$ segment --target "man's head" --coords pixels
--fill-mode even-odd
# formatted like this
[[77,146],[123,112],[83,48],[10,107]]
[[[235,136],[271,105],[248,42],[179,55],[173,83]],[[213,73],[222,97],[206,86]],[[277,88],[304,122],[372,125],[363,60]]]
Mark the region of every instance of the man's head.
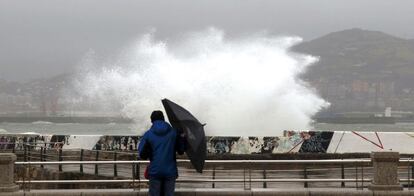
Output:
[[150,118],[151,118],[151,122],[153,123],[154,121],[159,120],[165,121],[164,116],[162,111],[156,110],[157,111],[153,111]]

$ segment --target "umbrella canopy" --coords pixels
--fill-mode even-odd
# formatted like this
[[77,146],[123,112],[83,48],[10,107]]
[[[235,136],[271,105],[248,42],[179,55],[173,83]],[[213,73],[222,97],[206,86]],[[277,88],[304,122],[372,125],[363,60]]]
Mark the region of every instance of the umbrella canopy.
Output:
[[204,125],[199,122],[191,113],[182,107],[175,103],[167,99],[163,99],[162,102],[169,120],[169,121],[174,128],[181,132],[184,132],[186,137],[187,143],[189,144],[186,150],[186,153],[195,169],[199,172],[202,173],[206,157],[207,149],[204,129]]

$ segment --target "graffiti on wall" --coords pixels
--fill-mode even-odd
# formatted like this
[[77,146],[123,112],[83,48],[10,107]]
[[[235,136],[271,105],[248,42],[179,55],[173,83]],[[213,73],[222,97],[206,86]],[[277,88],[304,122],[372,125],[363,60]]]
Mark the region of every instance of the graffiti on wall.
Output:
[[0,138],[0,149],[7,149],[24,150],[25,146],[31,149],[39,149],[43,148],[50,149],[56,148],[54,149],[62,148],[62,146],[68,144],[67,140],[68,136],[62,135],[51,135],[21,134],[17,134],[15,135],[1,135]]
[[[356,152],[370,152],[374,150],[392,149],[400,152],[411,153],[414,148],[414,134],[410,133],[396,132],[389,133],[379,132],[346,132],[316,131],[284,131],[282,136],[268,137],[232,137],[212,136],[206,138],[207,144],[207,152],[211,154],[256,154],[279,153],[333,153]],[[141,138],[141,136],[124,136],[84,135],[61,135],[11,134],[0,135],[0,150],[10,149],[23,150],[25,145],[33,149],[39,149],[43,148],[52,149],[78,149],[80,148],[94,150],[119,151],[136,151]]]
[[119,151],[133,151],[137,150],[137,146],[139,142],[140,137],[138,136],[101,136],[99,140],[94,147],[93,150],[99,150],[114,151],[112,150]]
[[303,142],[299,151],[301,153],[326,153],[332,138],[334,132],[315,132],[311,131],[313,132],[302,132],[301,135],[302,133]]
[[285,131],[283,136],[275,137],[210,137],[207,144],[209,153],[220,154],[228,153],[233,154],[255,154],[278,153],[292,153],[296,152],[303,153],[326,153],[334,132],[327,132],[289,131]]

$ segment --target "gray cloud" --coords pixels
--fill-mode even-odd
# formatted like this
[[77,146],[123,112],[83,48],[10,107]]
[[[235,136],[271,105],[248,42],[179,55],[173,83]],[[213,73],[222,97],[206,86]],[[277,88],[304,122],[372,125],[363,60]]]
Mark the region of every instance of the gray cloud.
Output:
[[314,0],[310,1],[288,0],[283,1],[275,0],[189,0],[169,1],[153,0],[145,1],[125,0],[121,1],[111,0],[44,0],[30,1],[2,0],[0,4],[0,78],[5,78],[9,80],[25,80],[53,75],[70,71],[81,61],[83,56],[91,49],[95,50],[98,55],[105,57],[113,55],[139,35],[156,28],[156,37],[163,39],[174,39],[189,31],[200,30],[212,26],[222,29],[230,35],[246,34],[265,30],[272,34],[291,35],[298,35],[307,39],[311,39],[333,31],[356,27],[381,31],[405,38],[414,38],[414,26],[411,24],[414,18],[414,1],[406,0]]

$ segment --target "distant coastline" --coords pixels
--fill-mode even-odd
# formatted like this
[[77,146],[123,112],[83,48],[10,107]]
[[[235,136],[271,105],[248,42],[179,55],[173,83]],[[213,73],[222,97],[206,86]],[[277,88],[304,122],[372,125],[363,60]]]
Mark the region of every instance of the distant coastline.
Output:
[[132,119],[120,117],[83,117],[61,116],[45,116],[25,117],[21,117],[5,116],[1,117],[0,115],[0,123],[6,122],[13,123],[34,123],[38,122],[59,123],[86,123],[84,124],[93,123],[98,123],[96,124],[105,123],[132,123],[133,121]]
[[396,118],[392,117],[328,117],[324,118],[316,118],[316,122],[319,123],[323,123],[342,124],[395,124],[396,122]]

